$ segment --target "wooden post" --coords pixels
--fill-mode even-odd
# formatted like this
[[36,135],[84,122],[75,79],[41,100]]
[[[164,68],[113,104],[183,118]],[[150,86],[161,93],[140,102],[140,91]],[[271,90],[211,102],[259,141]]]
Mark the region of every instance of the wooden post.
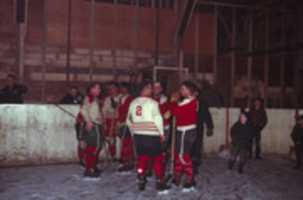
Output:
[[214,42],[213,63],[213,70],[214,82],[216,85],[217,79],[217,68],[218,62],[217,64],[218,60],[218,40],[217,42],[218,38],[218,19],[219,11],[217,6],[215,6],[214,21],[214,39],[213,44]]
[[[286,89],[285,82],[285,54],[286,53],[282,52],[280,63],[280,84],[281,88],[280,99],[280,107],[282,108],[284,105],[284,97],[287,87]],[[286,40],[285,25],[285,18],[282,14],[281,21],[281,31],[282,29],[281,37],[281,41],[283,46],[287,45],[286,44]]]
[[66,78],[69,85],[71,80],[70,75],[70,60],[71,44],[71,21],[72,5],[72,0],[68,0],[68,10],[67,27],[67,32],[66,55]]
[[199,38],[200,34],[200,25],[199,27],[200,19],[199,21],[200,16],[199,13],[196,13],[195,24],[195,59],[194,68],[195,70],[194,71],[195,77],[197,80],[199,72],[199,68],[200,50],[199,52],[200,44],[200,36]]
[[[160,32],[159,28],[161,27],[159,26],[160,20],[160,8],[158,3],[157,7],[155,3],[154,2],[155,8],[154,6],[155,12],[155,59],[154,63],[156,66],[159,65],[159,44]],[[155,0],[152,1],[155,2]]]
[[[113,47],[112,51],[113,57],[113,78],[115,79],[117,75],[117,48],[116,44],[117,44],[113,38],[112,43]],[[115,5],[114,14],[114,27],[118,28],[118,14],[117,10],[118,6],[118,1],[116,0],[114,0],[114,7]]]
[[18,23],[17,28],[17,47],[18,51],[17,52],[17,61],[19,72],[19,79],[22,83],[24,80],[24,41],[25,29],[24,24]]
[[138,60],[139,46],[139,8],[140,10],[139,0],[136,0],[136,5],[134,21],[135,38],[135,65],[136,71],[138,66],[138,62],[137,58]]
[[[248,56],[247,65],[247,70],[249,89],[249,94],[248,98],[247,107],[251,106],[250,105],[251,100],[252,96],[251,87],[252,89],[252,70],[253,56],[251,55]],[[248,52],[252,52],[253,50],[253,36],[254,38],[253,31],[253,15],[252,11],[250,11],[249,16],[249,32],[248,48]]]
[[[267,107],[268,105],[268,80],[269,62],[269,54],[266,54],[264,60],[264,83],[265,81],[264,88],[264,106]],[[268,10],[265,15],[265,49],[269,50],[269,15]]]
[[179,44],[180,45],[178,53],[179,53],[178,58],[178,64],[179,74],[179,78],[180,84],[184,79],[183,69],[184,65],[183,67],[184,63],[184,55],[183,51],[182,46],[183,45]]
[[94,57],[95,43],[95,24],[96,26],[95,19],[95,0],[91,0],[90,7],[90,46],[89,57],[90,61],[89,72],[89,81],[92,82],[93,80],[93,70],[95,67]]
[[42,51],[42,78],[41,95],[41,101],[44,102],[45,102],[46,98],[46,80],[47,62],[47,58],[46,60],[48,42],[47,38],[48,28],[48,0],[44,0],[43,11],[43,34]]
[[[25,12],[24,18],[24,22],[18,22],[17,25],[17,62],[19,73],[19,78],[20,82],[23,82],[24,80],[24,63],[25,45],[26,29],[27,25],[28,7],[28,0],[25,0],[24,3],[24,14]],[[17,6],[17,1],[16,4]]]
[[236,46],[236,23],[237,25],[236,16],[236,8],[233,8],[232,11],[232,34],[231,43],[233,51],[232,50],[231,57],[231,83],[230,100],[230,106],[232,107],[234,104],[233,90],[235,77],[236,58],[236,54],[235,50]]

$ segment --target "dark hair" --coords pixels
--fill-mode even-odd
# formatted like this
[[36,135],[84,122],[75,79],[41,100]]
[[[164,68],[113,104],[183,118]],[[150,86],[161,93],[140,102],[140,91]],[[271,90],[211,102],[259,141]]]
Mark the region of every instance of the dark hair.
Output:
[[260,97],[256,97],[258,98],[254,98],[252,101],[251,108],[253,110],[255,110],[255,106],[254,105],[256,101],[259,101],[261,105],[261,109],[264,109],[264,100]]
[[113,86],[119,88],[119,84],[117,82],[113,81],[112,81],[108,83],[109,86]]
[[101,84],[97,82],[95,82],[91,83],[88,87],[86,93],[87,91],[87,95],[91,94],[90,93],[90,90],[96,86],[97,85],[99,85],[101,89]]
[[180,85],[184,86],[189,89],[192,94],[195,92],[198,92],[198,88],[197,87],[193,82],[189,81],[185,81]]
[[[245,111],[241,111],[240,114],[240,116],[243,115],[246,117],[247,121],[247,123],[250,123],[251,122],[249,113]],[[239,116],[239,118],[240,118],[240,117]]]
[[298,122],[302,120],[303,120],[303,115],[299,115],[296,120]]
[[256,98],[255,99],[254,97],[253,102],[259,101],[262,105],[264,102],[264,100],[260,97]]
[[150,79],[146,79],[144,80],[143,80],[139,87],[139,91],[142,92],[142,91],[146,86],[154,84],[153,83]]
[[126,91],[130,91],[130,87],[129,83],[125,82],[121,82],[123,83],[120,83],[120,88],[124,88],[128,90]]

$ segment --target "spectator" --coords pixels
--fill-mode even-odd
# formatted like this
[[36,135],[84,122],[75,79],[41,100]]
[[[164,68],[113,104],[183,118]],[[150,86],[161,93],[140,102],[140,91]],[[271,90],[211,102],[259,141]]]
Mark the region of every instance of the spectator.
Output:
[[194,169],[194,173],[197,174],[199,173],[199,168],[201,164],[202,154],[204,142],[204,131],[205,127],[207,129],[206,134],[209,137],[213,135],[213,130],[214,126],[212,117],[207,103],[201,98],[202,94],[202,92],[198,90],[197,89],[196,94],[196,95],[199,101],[198,120],[197,127],[198,129],[195,142],[194,143],[193,148],[191,152],[192,156]]
[[295,165],[294,169],[300,169],[302,160],[303,150],[303,117],[302,115],[298,117],[296,124],[293,129],[291,135],[291,137],[295,145],[296,161],[296,167]]
[[83,100],[83,96],[79,91],[77,87],[73,86],[72,86],[67,94],[61,99],[60,103],[63,104],[82,104]]
[[214,84],[210,84],[208,81],[204,81],[202,84],[203,86],[201,92],[202,90],[201,96],[200,94],[200,99],[204,102],[210,107],[213,107],[220,108],[223,106],[224,102],[223,98],[219,91],[216,89],[215,88]]
[[17,104],[21,104],[24,102],[23,98],[25,94],[26,94],[28,90],[26,86],[21,84],[17,83],[16,76],[13,74],[8,74],[7,79],[7,84],[0,92],[0,103]]
[[252,125],[254,129],[255,133],[254,137],[251,143],[250,154],[250,158],[252,158],[253,151],[253,147],[255,144],[255,153],[256,159],[262,159],[260,155],[261,155],[261,133],[268,121],[267,116],[265,109],[263,105],[263,100],[259,98],[258,98],[253,101],[252,109],[251,107],[249,114],[251,119]]
[[232,146],[231,151],[231,156],[228,162],[228,170],[232,170],[233,167],[238,157],[239,157],[239,164],[238,171],[241,175],[243,173],[243,169],[245,164],[247,160],[247,157],[249,152],[250,142],[254,135],[254,130],[249,121],[249,117],[248,113],[242,112],[240,115],[239,120],[232,126],[231,131]]

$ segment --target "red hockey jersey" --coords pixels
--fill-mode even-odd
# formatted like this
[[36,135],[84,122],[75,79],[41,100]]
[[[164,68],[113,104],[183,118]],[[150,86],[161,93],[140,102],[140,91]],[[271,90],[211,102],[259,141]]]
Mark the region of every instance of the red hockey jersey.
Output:
[[133,98],[132,96],[128,95],[121,97],[121,102],[118,108],[118,119],[119,123],[124,123],[126,122],[127,114],[129,110],[130,103],[132,102]]
[[164,124],[164,128],[170,125],[170,121],[169,119],[165,119],[164,115],[165,115],[166,112],[168,112],[170,107],[169,106],[168,98],[164,95],[162,95],[159,97],[154,99],[159,103],[159,108],[162,116],[163,118]]
[[191,97],[185,99],[179,103],[172,103],[171,106],[171,112],[176,118],[176,123],[177,127],[189,126],[196,125],[198,121],[198,104],[199,106],[197,99],[193,97]]

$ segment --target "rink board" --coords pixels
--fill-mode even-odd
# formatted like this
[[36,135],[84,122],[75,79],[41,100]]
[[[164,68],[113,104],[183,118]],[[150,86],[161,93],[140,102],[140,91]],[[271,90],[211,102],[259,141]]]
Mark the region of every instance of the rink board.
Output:
[[[54,105],[0,105],[0,166],[23,165],[61,163],[75,162],[77,158],[76,148],[77,144],[74,128],[74,118]],[[273,154],[287,155],[292,145],[290,134],[295,122],[294,118],[296,110],[276,109],[267,110],[269,120],[268,124],[263,132],[262,149],[264,153]],[[215,128],[213,137],[205,137],[205,147],[204,149],[206,153],[214,153],[219,151],[220,146],[225,145],[230,141],[229,134],[230,127],[238,119],[239,113],[239,109],[234,108],[230,109],[224,108],[218,109],[213,107],[211,111],[214,121]],[[76,114],[79,110],[79,106],[64,106],[60,106],[70,113]]]

